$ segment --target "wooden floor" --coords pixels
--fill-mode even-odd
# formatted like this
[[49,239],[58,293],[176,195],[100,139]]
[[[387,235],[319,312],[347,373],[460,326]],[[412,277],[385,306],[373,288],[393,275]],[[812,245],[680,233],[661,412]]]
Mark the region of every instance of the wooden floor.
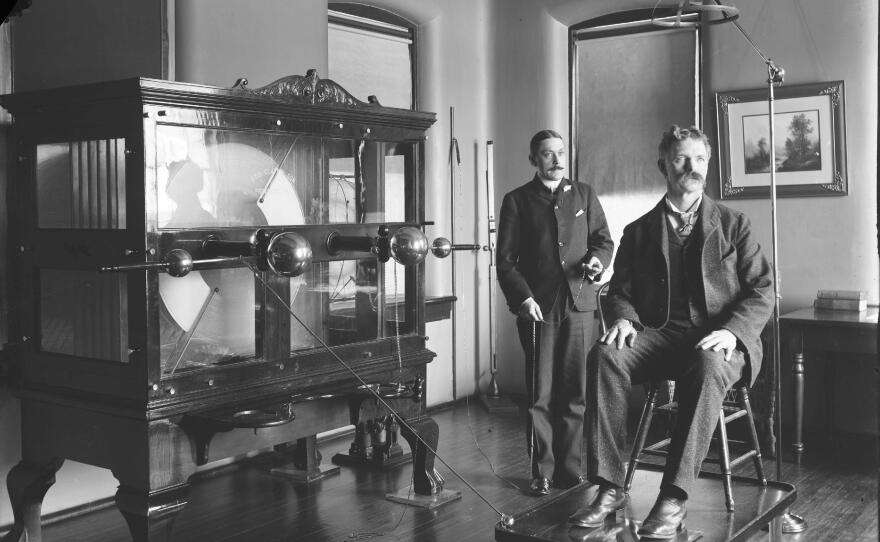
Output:
[[[486,542],[494,539],[494,527],[499,518],[498,511],[513,515],[537,504],[538,500],[523,493],[519,488],[527,487],[528,468],[521,420],[515,415],[489,414],[477,400],[431,414],[440,426],[439,454],[482,495],[482,499],[438,460],[437,468],[446,479],[447,487],[461,491],[462,499],[430,512],[390,502],[384,496],[407,486],[411,470],[407,464],[387,473],[358,471],[344,466],[340,474],[303,488],[268,472],[272,462],[266,455],[201,475],[193,484],[189,502],[174,524],[173,541],[267,541],[347,542],[351,541]],[[807,518],[810,528],[803,534],[785,536],[788,541],[874,541],[878,539],[877,500],[878,449],[875,438],[838,436],[833,440],[820,437],[807,440],[808,449],[800,466],[785,461],[781,479],[797,486],[798,500],[791,510]],[[123,517],[113,507],[44,527],[44,542],[120,542],[130,540]],[[346,438],[322,444],[322,452],[326,463],[334,453],[347,450],[348,442]],[[768,477],[776,478],[775,461],[765,460]],[[768,539],[766,532],[750,540]]]

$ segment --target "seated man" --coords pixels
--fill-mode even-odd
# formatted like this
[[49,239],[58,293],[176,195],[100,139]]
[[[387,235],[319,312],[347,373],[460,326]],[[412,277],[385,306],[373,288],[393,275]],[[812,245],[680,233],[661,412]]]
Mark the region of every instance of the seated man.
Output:
[[716,203],[703,193],[711,152],[707,137],[698,128],[682,129],[674,125],[661,137],[658,165],[667,182],[667,194],[652,210],[625,228],[615,262],[607,302],[610,329],[591,350],[588,359],[588,421],[591,431],[588,448],[588,478],[600,488],[594,501],[569,519],[572,524],[595,528],[624,504],[625,464],[620,452],[626,441],[627,401],[632,385],[660,379],[675,379],[679,409],[658,498],[638,533],[645,537],[665,539],[676,537],[686,513],[686,501],[709,447],[726,392],[741,378],[756,379],[763,359],[759,335],[774,309],[772,271],[751,232],[749,220],[741,213]]

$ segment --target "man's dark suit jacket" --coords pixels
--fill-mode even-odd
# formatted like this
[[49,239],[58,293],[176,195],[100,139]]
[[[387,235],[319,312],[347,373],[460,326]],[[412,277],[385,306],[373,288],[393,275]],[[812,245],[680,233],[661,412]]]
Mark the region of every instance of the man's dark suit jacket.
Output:
[[550,313],[561,280],[566,279],[578,311],[594,310],[595,306],[594,290],[589,284],[584,284],[581,264],[596,256],[606,268],[609,264],[613,250],[613,245],[602,208],[592,188],[584,183],[563,179],[558,189],[558,209],[547,208],[546,200],[541,200],[541,192],[546,190],[537,174],[532,180],[505,195],[499,216],[498,237],[496,264],[498,279],[511,311],[515,313],[526,298],[534,297],[544,314]]
[[[744,214],[717,203],[704,194],[699,211],[702,237],[701,262],[704,296],[708,319],[707,331],[724,328],[732,332],[747,351],[753,384],[760,370],[763,353],[759,335],[773,312],[774,294],[772,270],[750,230],[750,221]],[[645,327],[662,328],[669,321],[669,250],[665,204],[662,199],[654,208],[625,228],[616,258],[608,296],[608,322],[624,317],[633,322],[637,329]]]

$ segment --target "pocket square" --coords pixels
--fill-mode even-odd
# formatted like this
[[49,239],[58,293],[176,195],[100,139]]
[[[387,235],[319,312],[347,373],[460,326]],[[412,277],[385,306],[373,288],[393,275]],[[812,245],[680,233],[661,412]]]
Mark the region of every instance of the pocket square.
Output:
[[575,217],[578,217],[585,213],[583,209],[580,209],[576,212]]
[[571,185],[565,185],[563,188],[563,192],[567,192],[567,191],[571,190]]

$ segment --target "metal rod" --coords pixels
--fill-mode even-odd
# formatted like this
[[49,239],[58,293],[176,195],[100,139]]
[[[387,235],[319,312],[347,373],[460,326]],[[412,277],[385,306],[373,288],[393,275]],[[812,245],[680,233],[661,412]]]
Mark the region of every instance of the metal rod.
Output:
[[[782,399],[780,339],[780,328],[779,319],[780,315],[781,281],[778,256],[778,234],[775,149],[774,84],[783,82],[784,72],[782,68],[775,65],[771,59],[766,59],[768,74],[768,101],[770,148],[770,166],[771,222],[774,281],[774,303],[772,333],[772,348],[773,364],[776,377],[776,404],[774,422],[776,429],[776,481],[782,481],[782,422],[781,409]],[[806,530],[807,524],[804,518],[792,513],[787,509],[780,517],[781,528],[783,533],[798,533]]]
[[[768,66],[772,66],[772,62],[757,46],[748,34],[739,23],[736,18],[729,17],[726,13],[722,12],[722,16],[730,22],[733,22],[736,27],[749,44]],[[714,0],[716,5],[722,5],[720,0]],[[773,78],[771,74],[771,79]]]
[[174,374],[198,326],[205,314],[209,306],[215,295],[219,292],[219,288],[213,288],[203,303],[195,319],[188,330],[186,330],[179,340],[174,351],[166,363],[172,365],[171,369],[169,372],[170,376]]
[[489,254],[489,316],[490,338],[490,381],[487,391],[487,396],[493,398],[500,398],[500,391],[496,376],[498,371],[497,364],[497,330],[495,309],[496,301],[496,270],[495,261],[496,223],[494,209],[494,142],[490,140],[486,145],[487,160],[486,173],[487,197],[488,239],[487,247]]
[[[777,403],[781,402],[781,372],[779,322],[779,309],[781,293],[778,252],[777,200],[776,195],[776,171],[774,101],[774,64],[768,60],[768,96],[769,130],[770,187],[772,247],[772,256],[774,279],[774,303],[772,333],[772,359],[774,370],[776,374],[776,389]],[[775,412],[775,422],[777,426],[776,445],[776,479],[781,482],[782,458],[781,412],[777,405]]]
[[284,156],[276,165],[264,187],[258,199],[258,203],[263,203],[270,187],[277,175],[283,164],[289,156],[297,142],[298,136],[296,136]]
[[[456,174],[455,164],[453,161],[453,151],[460,162],[460,156],[457,141],[454,134],[455,113],[454,106],[450,106],[450,142],[449,155],[450,177],[450,236],[455,239],[455,180]],[[454,402],[457,398],[457,304],[453,304],[451,315],[452,353],[451,361],[452,363],[451,371],[452,375],[452,397]],[[456,258],[454,252],[451,254],[452,296],[457,298],[456,291]]]

